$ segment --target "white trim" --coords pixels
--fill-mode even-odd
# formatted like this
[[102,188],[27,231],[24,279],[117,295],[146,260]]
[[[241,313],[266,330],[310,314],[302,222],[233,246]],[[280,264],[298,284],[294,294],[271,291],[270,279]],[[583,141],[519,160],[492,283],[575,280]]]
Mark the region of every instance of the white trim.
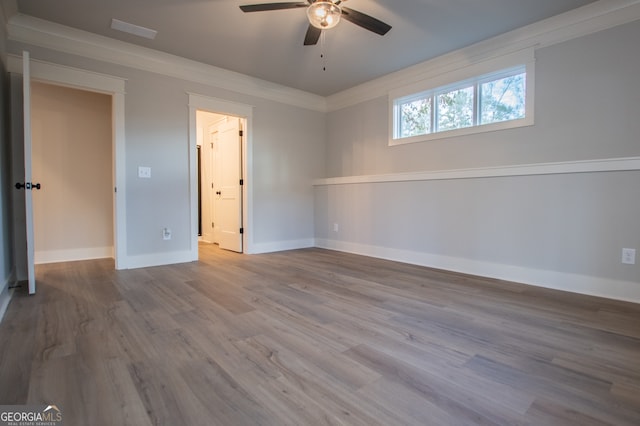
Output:
[[[26,183],[32,180],[32,137],[31,114],[31,85],[30,56],[28,51],[23,51],[22,56],[22,64],[23,74],[22,85],[23,109],[22,120],[24,148],[25,179]],[[36,293],[34,253],[35,244],[34,233],[34,222],[33,199],[31,191],[27,191],[25,195],[25,223],[27,254],[27,269],[28,291],[31,296]]]
[[35,264],[42,264],[63,262],[109,258],[114,258],[114,247],[98,247],[90,248],[70,249],[60,250],[38,251],[35,252]]
[[469,259],[444,256],[428,253],[411,251],[325,239],[316,239],[316,247],[368,256],[417,265],[513,282],[564,291],[637,303],[640,303],[640,287],[637,282],[625,281],[545,270],[541,270],[511,265],[477,261]]
[[[54,82],[58,85],[67,87],[83,89],[89,88],[95,92],[100,92],[109,94],[125,92],[125,85],[126,79],[122,78],[47,62],[34,59],[31,59],[30,65],[31,69],[32,80],[44,80],[48,82]],[[13,54],[8,54],[8,72],[22,74],[21,56]]]
[[[126,192],[125,109],[125,80],[121,78],[32,59],[30,72],[32,79],[68,87],[108,94],[112,95],[113,157],[113,170],[114,188],[118,188],[114,195],[114,228],[115,264],[116,269],[127,269],[126,240]],[[21,57],[16,55],[8,55],[8,72],[22,73]]]
[[[395,131],[394,124],[390,124],[390,129],[388,141],[388,146],[399,146],[416,143],[433,141],[443,139],[472,135],[530,126],[534,125],[534,119],[530,115],[522,118],[487,124],[472,125],[467,127],[449,130],[435,132],[419,135],[401,138],[393,138],[393,132]],[[394,101],[390,99],[390,121],[394,121]],[[529,105],[533,100],[526,100],[526,111],[530,110]]]
[[113,175],[114,198],[113,211],[114,217],[114,250],[115,268],[119,270],[127,268],[127,249],[126,244],[127,240],[126,201],[126,166],[125,103],[125,97],[124,93],[114,93],[112,96],[112,125],[114,142],[112,155],[114,176]]
[[10,18],[7,27],[9,39],[20,42],[120,65],[216,87],[312,110],[326,111],[326,101],[324,97],[209,65],[151,49],[124,42],[29,16],[19,14]]
[[236,116],[245,120],[246,126],[243,130],[242,151],[243,184],[242,199],[242,218],[244,231],[243,238],[243,253],[249,254],[254,252],[253,243],[254,230],[253,223],[253,170],[252,166],[253,126],[253,106],[192,93],[187,93],[189,97],[189,166],[190,210],[191,230],[190,249],[193,260],[198,260],[198,240],[197,229],[198,225],[197,192],[197,167],[196,163],[197,149],[197,132],[196,113],[198,109],[219,114]]
[[583,173],[640,170],[640,157],[626,157],[621,158],[588,160],[503,166],[481,168],[459,169],[373,175],[352,176],[317,179],[312,182],[314,186],[351,184],[418,181],[464,179],[498,177]]
[[4,281],[0,287],[0,322],[1,322],[7,309],[13,294],[13,290],[8,288],[15,282],[15,266],[11,271],[9,275]]
[[334,111],[363,102],[385,96],[389,91],[427,79],[435,78],[489,59],[507,55],[526,49],[546,47],[640,19],[640,0],[601,0],[579,8],[517,29],[469,46],[381,77],[332,95],[327,98],[327,111]]
[[189,106],[193,106],[199,109],[204,109],[208,111],[226,115],[233,115],[241,117],[248,116],[252,114],[254,106],[252,105],[229,101],[224,99],[212,97],[190,92],[187,92],[189,99]]
[[192,253],[190,250],[180,251],[139,255],[128,256],[128,268],[130,269],[141,268],[174,264],[191,262],[198,259],[192,259]]
[[286,241],[280,241],[265,243],[257,243],[253,245],[253,254],[259,254],[266,253],[300,249],[314,247],[315,245],[315,240],[311,238],[311,239],[290,240]]

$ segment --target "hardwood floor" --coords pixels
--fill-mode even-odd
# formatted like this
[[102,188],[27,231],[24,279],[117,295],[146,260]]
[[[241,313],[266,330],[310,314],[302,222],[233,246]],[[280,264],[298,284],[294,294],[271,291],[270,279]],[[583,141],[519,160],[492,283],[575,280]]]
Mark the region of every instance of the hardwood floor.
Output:
[[318,249],[249,256],[222,251],[211,245],[202,245],[200,262],[116,272],[111,259],[38,266],[38,293],[34,296],[15,294],[0,328],[0,404],[51,403],[62,409],[66,425],[496,425],[640,425],[640,305],[583,296]]

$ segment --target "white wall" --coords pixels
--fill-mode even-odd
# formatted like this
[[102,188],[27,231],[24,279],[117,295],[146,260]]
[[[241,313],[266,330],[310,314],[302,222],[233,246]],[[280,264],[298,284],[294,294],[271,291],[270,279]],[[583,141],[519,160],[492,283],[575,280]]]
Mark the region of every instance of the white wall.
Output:
[[[190,255],[190,225],[188,92],[253,106],[252,149],[252,181],[245,183],[253,186],[253,240],[256,251],[266,251],[294,244],[299,246],[312,245],[314,236],[312,179],[323,176],[324,166],[324,113],[226,90],[203,84],[63,53],[30,45],[9,41],[9,51],[19,55],[23,49],[30,50],[32,58],[116,76],[127,79],[125,100],[126,156],[127,254],[131,265],[139,265],[176,262]],[[137,166],[151,166],[151,179],[138,179]],[[162,230],[165,226],[172,229],[172,240],[162,241]]]
[[31,95],[32,133],[32,164],[34,181],[42,183],[42,190],[33,191],[35,244],[35,263],[45,263],[87,259],[113,256],[113,182],[111,96],[98,93],[33,82]]
[[[620,259],[622,247],[640,248],[640,173],[636,171],[591,173],[332,185],[330,181],[320,181],[316,189],[316,234],[318,245],[450,269],[616,298],[640,301],[640,266],[621,265]],[[637,42],[640,38],[640,22],[635,22],[541,49],[536,51],[535,126],[392,147],[388,146],[388,99],[381,97],[329,113],[326,158],[328,178],[408,172],[460,169],[640,156],[640,83],[640,57],[637,53]],[[334,223],[339,223],[339,232],[333,232]]]

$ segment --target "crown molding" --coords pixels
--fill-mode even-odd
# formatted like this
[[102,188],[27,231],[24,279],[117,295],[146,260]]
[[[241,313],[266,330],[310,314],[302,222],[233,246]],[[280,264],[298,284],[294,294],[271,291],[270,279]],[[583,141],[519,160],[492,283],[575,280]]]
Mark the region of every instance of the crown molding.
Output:
[[332,95],[327,98],[327,111],[334,111],[386,95],[392,90],[439,76],[470,65],[531,48],[536,49],[553,45],[640,19],[640,0],[601,0],[590,4],[520,28],[398,71]]
[[17,14],[10,18],[7,25],[9,39],[15,41],[102,61],[194,82],[261,98],[321,112],[326,111],[326,98],[313,94],[217,67],[158,51],[72,28],[23,14]]

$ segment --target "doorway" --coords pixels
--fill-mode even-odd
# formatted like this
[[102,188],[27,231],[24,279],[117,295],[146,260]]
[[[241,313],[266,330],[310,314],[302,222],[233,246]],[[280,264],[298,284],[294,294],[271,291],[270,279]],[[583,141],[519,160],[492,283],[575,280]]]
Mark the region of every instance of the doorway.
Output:
[[[198,142],[205,134],[205,130],[198,130],[197,119],[198,111],[213,113],[222,116],[226,116],[237,120],[241,133],[239,144],[234,144],[239,151],[236,155],[240,157],[240,164],[238,164],[240,179],[229,183],[238,186],[236,203],[239,207],[239,229],[237,228],[242,253],[253,253],[253,236],[252,187],[252,168],[247,166],[252,162],[251,150],[252,140],[253,106],[191,93],[189,93],[189,147],[190,178],[191,258],[196,261],[199,257],[199,238],[198,234],[199,222],[199,205],[198,166]],[[221,197],[225,198],[225,191],[221,190]],[[230,164],[224,161],[223,165]]]
[[242,151],[245,121],[237,116],[221,114],[197,109],[196,116],[198,156],[198,217],[199,241],[216,244],[223,249],[243,253],[243,225],[242,210],[243,205],[242,194],[243,190]]
[[31,87],[32,173],[42,184],[42,190],[33,193],[35,260],[36,264],[114,257],[114,240],[112,130],[112,100],[111,95],[33,81]]
[[[125,119],[124,109],[125,103],[125,79],[41,61],[31,61],[28,52],[23,52],[23,56],[7,55],[7,68],[11,75],[11,96],[14,114],[12,114],[12,141],[16,144],[13,175],[14,181],[31,180],[31,126],[22,132],[22,123],[31,123],[30,88],[32,79],[45,83],[105,94],[111,96],[112,158],[113,249],[116,269],[126,269],[129,263],[126,251],[126,217],[125,145],[124,123]],[[14,217],[25,217],[26,221],[14,229],[14,248],[16,255],[15,266],[17,281],[29,280],[29,290],[31,294],[35,293],[33,243],[33,214],[31,198],[14,193]],[[18,112],[20,104],[24,107]],[[24,163],[25,168],[19,165]]]

